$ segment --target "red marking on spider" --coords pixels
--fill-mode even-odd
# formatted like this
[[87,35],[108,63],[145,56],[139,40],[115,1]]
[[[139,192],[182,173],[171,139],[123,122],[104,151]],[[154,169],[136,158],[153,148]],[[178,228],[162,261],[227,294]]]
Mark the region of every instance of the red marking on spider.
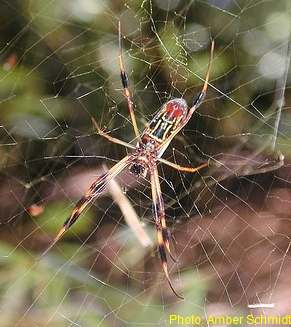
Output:
[[184,108],[179,103],[175,102],[169,102],[166,106],[166,111],[168,114],[170,119],[171,118],[178,118],[184,115]]
[[44,212],[44,207],[43,205],[33,204],[31,206],[26,209],[26,210],[31,216],[36,217],[40,215]]

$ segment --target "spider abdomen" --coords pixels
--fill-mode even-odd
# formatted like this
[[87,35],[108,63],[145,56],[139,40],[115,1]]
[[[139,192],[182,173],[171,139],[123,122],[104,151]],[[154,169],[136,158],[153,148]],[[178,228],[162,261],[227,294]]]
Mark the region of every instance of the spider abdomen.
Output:
[[149,125],[145,130],[142,136],[142,140],[147,140],[149,138],[153,139],[159,143],[164,143],[177,129],[187,116],[187,104],[185,100],[181,98],[177,98],[169,101],[165,104],[152,120]]

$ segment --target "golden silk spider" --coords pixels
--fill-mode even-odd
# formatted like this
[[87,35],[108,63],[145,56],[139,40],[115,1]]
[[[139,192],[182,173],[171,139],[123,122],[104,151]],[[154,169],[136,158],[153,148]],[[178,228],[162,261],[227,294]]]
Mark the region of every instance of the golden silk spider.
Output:
[[93,118],[93,122],[99,135],[114,143],[119,144],[131,149],[131,153],[122,159],[106,172],[97,177],[85,194],[76,204],[70,216],[65,222],[50,246],[45,253],[50,249],[77,220],[83,211],[105,188],[109,180],[114,178],[126,168],[137,177],[141,175],[146,176],[149,174],[150,178],[154,216],[154,220],[157,232],[158,248],[163,270],[170,287],[176,296],[182,299],[184,298],[176,292],[171,282],[168,271],[167,260],[167,252],[174,261],[175,261],[171,253],[169,241],[170,239],[166,224],[164,201],[162,195],[159,178],[157,163],[162,163],[182,172],[194,173],[208,165],[208,163],[204,163],[197,167],[184,167],[161,158],[164,152],[176,134],[182,130],[191,118],[194,112],[201,104],[205,97],[207,89],[213,56],[214,46],[214,41],[212,41],[211,46],[210,58],[206,75],[204,81],[203,88],[193,102],[192,106],[189,109],[186,102],[183,98],[175,98],[166,102],[150,122],[140,135],[134,111],[134,105],[129,88],[129,83],[127,74],[124,67],[121,42],[121,26],[119,21],[119,44],[120,52],[119,57],[120,75],[123,89],[137,142],[135,146],[113,137],[103,131]]

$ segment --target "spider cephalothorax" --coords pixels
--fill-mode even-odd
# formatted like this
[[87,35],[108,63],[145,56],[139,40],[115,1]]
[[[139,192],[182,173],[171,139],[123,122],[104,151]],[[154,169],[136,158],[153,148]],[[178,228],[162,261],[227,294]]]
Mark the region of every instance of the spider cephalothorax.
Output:
[[149,166],[150,166],[152,161],[154,161],[157,157],[157,151],[158,143],[154,140],[150,138],[145,138],[138,142],[135,150],[132,154],[133,162],[130,166],[129,169],[131,173],[137,176],[144,175],[142,176],[146,177],[148,170]]
[[[202,168],[207,167],[208,163],[204,163],[197,167],[184,167],[166,160],[161,157],[175,135],[185,126],[192,116],[194,112],[203,101],[207,89],[214,47],[214,42],[211,43],[211,54],[208,68],[203,87],[193,104],[189,110],[185,100],[181,98],[176,98],[165,103],[145,129],[141,135],[139,132],[134,112],[133,102],[128,87],[128,78],[124,68],[121,49],[120,50],[119,60],[122,84],[137,142],[135,146],[113,137],[102,131],[95,120],[93,120],[99,135],[103,136],[110,141],[132,149],[132,153],[123,158],[108,171],[97,178],[82,198],[76,204],[70,216],[65,222],[63,226],[48,249],[49,250],[74,223],[79,217],[88,204],[98,197],[104,189],[110,179],[114,178],[125,169],[129,168],[130,172],[136,176],[145,175],[149,172],[153,202],[154,220],[157,232],[158,248],[164,272],[170,286],[173,291],[178,297],[182,298],[174,289],[170,280],[167,265],[167,252],[172,257],[169,244],[170,236],[166,226],[165,211],[164,204],[159,179],[157,163],[162,163],[183,172],[193,173]],[[120,23],[119,26],[119,39],[121,45],[121,40]]]

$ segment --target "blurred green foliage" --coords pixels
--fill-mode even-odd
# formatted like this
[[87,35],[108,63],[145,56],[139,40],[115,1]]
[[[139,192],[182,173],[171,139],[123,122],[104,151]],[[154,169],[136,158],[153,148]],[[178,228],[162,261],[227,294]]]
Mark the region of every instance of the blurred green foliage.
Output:
[[84,258],[84,253],[70,244],[71,259],[59,255],[51,254],[37,261],[24,251],[11,247],[1,242],[1,288],[2,294],[0,303],[3,311],[1,322],[2,326],[11,326],[18,323],[22,326],[28,326],[30,323],[49,326],[64,326],[71,321],[90,326],[96,324],[103,326],[111,326],[115,315],[122,321],[129,321],[133,324],[144,325],[151,324],[155,325],[159,322],[167,321],[169,314],[178,312],[182,315],[203,314],[202,308],[206,287],[205,282],[191,273],[183,274],[182,282],[187,290],[185,294],[185,301],[168,307],[158,303],[150,296],[139,294],[133,290],[118,288],[105,283],[97,276],[93,276],[85,270],[79,266]]

